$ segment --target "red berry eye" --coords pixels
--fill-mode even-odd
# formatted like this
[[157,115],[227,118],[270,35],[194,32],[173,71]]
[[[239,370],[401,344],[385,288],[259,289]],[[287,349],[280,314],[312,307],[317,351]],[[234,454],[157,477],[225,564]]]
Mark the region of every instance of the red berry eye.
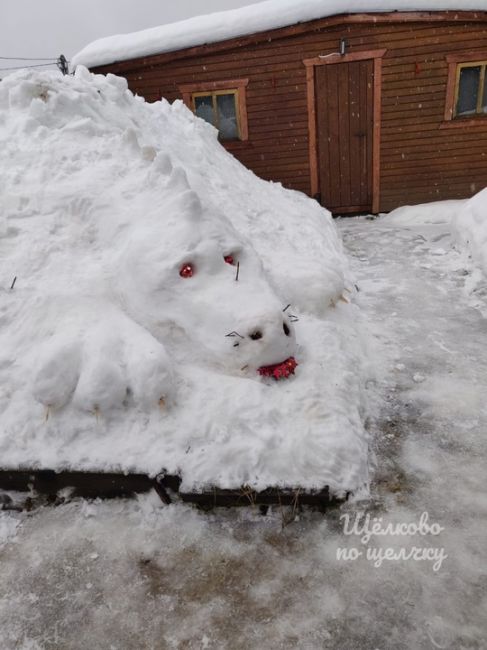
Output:
[[232,255],[226,255],[225,257],[224,255],[224,260],[227,264],[234,265],[234,259]]
[[180,270],[180,276],[184,278],[189,278],[193,276],[194,274],[194,269],[193,265],[188,263],[183,265]]

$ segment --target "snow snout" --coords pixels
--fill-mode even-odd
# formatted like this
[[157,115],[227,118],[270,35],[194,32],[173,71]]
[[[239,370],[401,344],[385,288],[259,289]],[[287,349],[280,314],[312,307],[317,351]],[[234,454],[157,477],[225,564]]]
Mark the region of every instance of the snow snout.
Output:
[[279,364],[295,356],[296,350],[296,338],[294,328],[292,324],[281,309],[268,309],[257,312],[250,317],[246,317],[241,320],[237,328],[226,337],[232,342],[235,355],[242,363],[241,369],[257,371],[262,368]]

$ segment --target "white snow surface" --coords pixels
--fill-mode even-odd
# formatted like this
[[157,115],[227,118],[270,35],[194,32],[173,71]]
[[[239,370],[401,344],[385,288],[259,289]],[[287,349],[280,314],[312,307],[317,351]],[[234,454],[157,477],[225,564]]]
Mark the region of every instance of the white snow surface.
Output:
[[470,256],[474,266],[483,274],[484,279],[487,278],[487,188],[486,188],[464,203],[453,220],[453,233],[461,249],[469,256]]
[[466,203],[466,200],[445,200],[421,204],[402,206],[388,213],[386,217],[388,223],[401,227],[406,226],[411,226],[451,224],[458,213],[462,210]]
[[11,513],[3,512],[0,509],[0,549],[7,543],[14,539],[18,528],[20,524],[19,518],[12,515]]
[[[3,175],[0,196],[0,455],[2,467],[37,467],[182,473],[185,487],[297,485],[312,489],[327,484],[337,492],[357,489],[368,481],[367,436],[363,424],[367,403],[364,383],[372,370],[366,357],[367,334],[358,309],[353,303],[353,287],[339,236],[328,212],[303,195],[259,179],[222,148],[213,127],[195,117],[181,102],[149,104],[129,93],[125,79],[92,75],[80,65],[74,78],[50,72],[19,72],[0,82],[0,166]],[[299,363],[295,377],[277,382],[259,377],[257,368],[283,361],[293,355]],[[183,278],[178,271],[187,264],[193,264],[194,277]],[[238,282],[235,266],[224,262],[226,254],[240,264]],[[256,341],[249,337],[258,330],[263,336]]]
[[485,283],[487,279],[487,187],[469,199],[443,201],[400,207],[387,215],[387,222],[400,227],[413,227],[433,225],[445,225],[451,234],[450,247],[438,249],[435,254],[445,254],[451,246],[461,254],[457,259],[457,272],[466,273],[465,288],[467,293],[475,299],[473,305],[484,314],[484,307],[482,303],[476,300],[478,292],[485,293]]
[[72,58],[71,63],[74,67],[81,64],[90,67],[167,52],[208,43],[213,43],[240,36],[287,26],[298,23],[340,14],[421,11],[487,11],[487,0],[412,0],[322,0],[269,0],[236,9],[199,16],[182,21],[127,34],[117,35],[99,39],[89,44]]

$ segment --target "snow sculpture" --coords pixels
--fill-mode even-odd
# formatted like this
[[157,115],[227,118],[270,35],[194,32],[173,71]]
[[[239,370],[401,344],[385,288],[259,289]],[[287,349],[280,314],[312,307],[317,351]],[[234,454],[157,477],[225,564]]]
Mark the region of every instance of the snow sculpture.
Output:
[[[237,232],[214,203],[203,205],[182,167],[172,162],[170,153],[139,145],[142,135],[129,111],[109,114],[119,129],[103,114],[110,95],[122,92],[122,100],[138,103],[123,94],[125,81],[115,78],[92,85],[92,76],[81,70],[72,86],[62,87],[60,78],[39,85],[26,80],[11,88],[8,101],[24,111],[22,129],[32,132],[42,164],[25,168],[24,185],[30,182],[32,211],[23,223],[27,243],[15,292],[25,316],[24,334],[36,343],[28,356],[33,368],[30,390],[35,399],[52,411],[71,403],[75,408],[96,413],[124,405],[147,409],[171,403],[176,379],[175,367],[189,362],[225,373],[258,376],[257,370],[287,361],[295,355],[294,327],[284,310],[286,303],[270,284],[251,242]],[[36,292],[36,297],[25,295],[26,287]]]
[[[213,367],[221,372],[256,374],[258,369],[288,360],[295,352],[295,329],[284,310],[286,306],[267,280],[258,257],[250,243],[242,238],[221,214],[205,213],[197,194],[191,190],[183,170],[177,168],[165,176],[161,174],[161,207],[123,224],[123,235],[110,234],[110,249],[102,253],[105,258],[100,273],[106,283],[99,298],[78,296],[71,310],[59,321],[51,341],[44,342],[33,384],[34,397],[49,408],[60,408],[70,401],[80,409],[96,411],[131,403],[148,408],[167,402],[173,391],[175,365],[186,362]],[[85,265],[97,267],[97,259],[87,259]],[[58,298],[49,295],[46,305]]]
[[[162,468],[187,478],[187,489],[208,484],[223,487],[285,485],[352,491],[367,479],[367,436],[363,429],[364,329],[357,306],[348,303],[354,289],[341,244],[329,213],[308,197],[257,178],[219,145],[215,128],[194,116],[180,101],[147,103],[129,93],[125,79],[92,75],[79,66],[74,76],[24,70],[0,81],[0,454],[3,466],[159,473]],[[274,378],[292,375],[297,361],[299,366],[290,381],[275,382]]]
[[243,368],[255,372],[260,368],[285,361],[295,353],[294,328],[287,313],[282,312],[286,306],[284,299],[278,296],[265,274],[260,260],[250,242],[244,239],[216,209],[204,211],[196,192],[190,190],[183,170],[175,169],[167,182],[172,185],[176,175],[180,186],[178,194],[166,213],[139,226],[120,257],[120,267],[126,274],[124,285],[127,289],[126,304],[134,318],[140,318],[159,341],[166,342],[175,358],[182,359],[176,339],[181,341],[185,357],[204,365],[217,366],[223,371],[237,372]]
[[[29,376],[31,395],[51,412],[71,405],[77,409],[95,413],[122,406],[148,409],[172,403],[181,367],[191,364],[234,376],[282,378],[295,373],[296,336],[288,303],[319,312],[344,290],[343,263],[336,236],[319,207],[312,219],[310,202],[305,200],[309,214],[298,223],[304,237],[294,237],[303,198],[256,179],[216,143],[216,132],[181,106],[149,105],[129,93],[125,79],[92,75],[80,66],[72,79],[55,74],[23,72],[1,82],[0,105],[3,109],[4,155],[16,164],[4,164],[9,199],[4,208],[15,235],[1,270],[4,275],[12,269],[19,279],[8,303],[18,309],[8,336],[15,340],[18,362]],[[263,268],[262,253],[275,256],[271,267]],[[250,240],[242,231],[252,234],[258,224],[262,231]],[[239,201],[228,202],[233,191],[241,193]],[[330,229],[329,241],[320,231]],[[252,186],[258,197],[247,196]],[[316,260],[314,269],[309,263],[310,255]],[[275,247],[283,249],[278,259]]]

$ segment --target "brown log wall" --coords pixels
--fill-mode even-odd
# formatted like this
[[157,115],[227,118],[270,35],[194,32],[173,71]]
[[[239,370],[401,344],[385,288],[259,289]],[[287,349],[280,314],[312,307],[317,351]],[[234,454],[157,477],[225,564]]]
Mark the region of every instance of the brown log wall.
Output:
[[348,52],[388,48],[383,60],[380,186],[380,211],[388,211],[402,204],[468,197],[487,185],[487,118],[470,127],[443,128],[448,67],[445,55],[467,51],[487,52],[487,22],[459,20],[422,22],[365,23],[321,27],[314,21],[311,31],[293,34],[285,29],[285,36],[276,37],[276,32],[265,42],[243,45],[236,39],[229,42],[229,49],[211,52],[211,48],[196,48],[190,58],[153,57],[101,67],[94,71],[121,74],[127,78],[130,89],[152,102],[164,97],[171,101],[181,97],[177,85],[248,77],[247,98],[249,142],[227,143],[226,147],[245,165],[265,179],[281,182],[287,187],[310,193],[310,174],[305,59],[337,51],[340,38],[347,39]]

